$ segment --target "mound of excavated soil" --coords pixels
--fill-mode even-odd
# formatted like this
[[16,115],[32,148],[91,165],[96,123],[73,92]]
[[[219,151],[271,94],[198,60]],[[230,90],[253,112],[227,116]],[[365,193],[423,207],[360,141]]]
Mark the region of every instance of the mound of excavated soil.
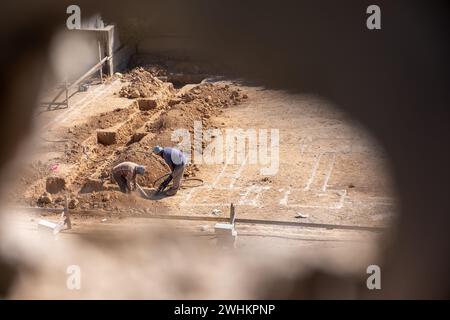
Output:
[[128,73],[124,75],[123,81],[127,81],[131,84],[125,85],[119,92],[120,97],[132,98],[130,99],[142,97],[140,98],[150,97],[156,94],[161,90],[165,88],[169,88],[171,86],[165,86],[163,81],[160,80],[150,72],[141,67],[139,67],[134,69]]
[[149,125],[149,130],[155,132],[160,133],[169,130],[169,131],[181,128],[192,129],[194,125],[194,121],[201,121],[204,128],[212,127],[214,122],[210,119],[224,111],[221,109],[236,105],[244,99],[239,89],[232,89],[227,85],[217,85],[206,83],[197,86],[186,92],[173,98],[168,102],[170,109],[166,110],[157,121]]

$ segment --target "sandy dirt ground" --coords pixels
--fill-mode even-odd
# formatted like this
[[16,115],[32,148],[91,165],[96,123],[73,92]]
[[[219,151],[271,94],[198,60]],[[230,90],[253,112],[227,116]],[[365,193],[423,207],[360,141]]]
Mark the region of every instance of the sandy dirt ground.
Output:
[[202,175],[207,182],[205,186],[184,192],[180,206],[190,208],[192,213],[205,214],[217,206],[225,211],[230,202],[237,204],[240,217],[261,218],[288,221],[297,221],[295,217],[299,212],[308,217],[304,220],[311,222],[345,224],[382,225],[391,219],[395,212],[395,202],[394,193],[384,155],[365,132],[329,103],[313,96],[305,95],[296,95],[254,87],[243,87],[250,97],[248,101],[228,110],[220,119],[227,127],[247,129],[278,129],[280,137],[279,171],[273,176],[261,176],[260,169],[266,166],[243,163],[200,167]]
[[[104,83],[91,86],[88,91],[75,94],[71,99],[69,108],[42,112],[37,116],[34,133],[11,170],[15,183],[14,192],[8,194],[12,222],[25,239],[42,237],[37,230],[37,221],[41,218],[57,221],[58,215],[43,210],[47,208],[63,208],[65,196],[71,201],[73,229],[59,233],[57,247],[66,242],[69,247],[79,249],[55,248],[55,252],[64,252],[53,262],[46,261],[42,270],[51,270],[65,264],[75,256],[85,263],[100,249],[92,248],[80,255],[78,240],[91,244],[91,239],[113,241],[141,234],[159,234],[161,224],[178,234],[183,234],[207,244],[206,252],[215,251],[214,221],[151,219],[156,215],[171,215],[227,219],[231,202],[236,206],[237,218],[358,226],[389,227],[396,211],[395,192],[385,154],[366,131],[330,102],[314,95],[296,94],[230,81],[205,81],[201,84],[175,89],[166,83],[155,82],[148,92],[133,93],[133,78],[113,77]],[[195,289],[191,295],[165,284],[138,284],[137,275],[124,292],[112,294],[107,284],[100,289],[92,287],[80,293],[67,292],[55,285],[55,281],[41,282],[46,275],[31,278],[19,284],[13,297],[62,297],[66,298],[93,297],[147,297],[154,298],[181,297],[250,298],[258,295],[252,291],[253,281],[236,295],[240,277],[246,277],[257,261],[271,272],[285,273],[280,265],[289,265],[291,259],[315,261],[327,257],[335,265],[344,265],[351,270],[358,259],[362,265],[374,257],[379,247],[380,232],[237,223],[238,238],[236,245],[244,272],[229,279],[231,284],[219,290],[211,285]],[[172,131],[182,128],[193,134],[194,121],[202,121],[203,129],[216,129],[212,142],[222,141],[229,129],[255,130],[257,136],[265,129],[268,135],[276,131],[279,138],[279,148],[268,163],[253,163],[248,151],[241,160],[226,159],[214,164],[199,163],[188,167],[184,178],[194,177],[204,180],[203,186],[182,189],[173,197],[155,197],[152,182],[167,171],[166,167],[151,154],[151,147],[156,144],[169,145]],[[122,160],[140,161],[147,165],[148,173],[138,181],[151,196],[147,200],[138,193],[123,195],[109,179],[109,171],[113,165]],[[109,145],[99,145],[97,131],[116,128],[117,142]],[[226,274],[226,266],[237,258],[225,253],[226,258],[217,274]],[[153,98],[155,106],[142,109],[138,101]],[[264,175],[261,170],[272,165],[276,168],[274,174]],[[276,266],[266,265],[271,254],[280,262]],[[25,207],[42,207],[36,214],[19,208]],[[205,258],[198,258],[199,251],[187,260],[197,258],[195,266]],[[254,254],[253,262],[246,261],[248,252]],[[29,291],[30,282],[40,289]],[[259,135],[257,148],[263,144],[263,138]],[[159,267],[149,273],[153,275],[161,271]],[[148,288],[160,288],[149,295]],[[16,245],[26,251],[26,244]],[[97,264],[108,263],[108,257]],[[87,276],[95,279],[95,271]],[[63,185],[54,179],[63,178]],[[21,172],[19,180],[14,172]],[[207,147],[204,139],[200,144]]]

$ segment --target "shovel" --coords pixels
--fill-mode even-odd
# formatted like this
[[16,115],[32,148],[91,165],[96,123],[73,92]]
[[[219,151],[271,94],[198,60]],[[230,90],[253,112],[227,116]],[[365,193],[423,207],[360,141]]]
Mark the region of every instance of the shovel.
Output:
[[145,191],[143,189],[137,182],[136,185],[139,190],[144,196],[145,198],[149,198],[149,197]]

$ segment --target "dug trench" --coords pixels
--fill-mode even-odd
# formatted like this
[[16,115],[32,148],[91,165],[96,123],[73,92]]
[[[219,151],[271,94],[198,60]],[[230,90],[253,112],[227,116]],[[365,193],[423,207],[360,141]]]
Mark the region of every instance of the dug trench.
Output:
[[[138,177],[137,181],[143,188],[151,188],[155,180],[168,172],[168,168],[159,157],[152,154],[152,147],[157,144],[166,146],[175,144],[170,140],[173,129],[182,128],[193,132],[194,121],[202,121],[203,128],[218,128],[221,124],[214,119],[225,109],[248,98],[241,89],[228,84],[204,83],[196,85],[188,85],[176,90],[171,83],[162,81],[144,68],[136,68],[121,77],[124,85],[120,91],[114,94],[129,99],[129,105],[87,118],[84,123],[79,123],[68,128],[58,141],[46,141],[46,149],[64,149],[63,156],[59,157],[55,168],[54,159],[50,162],[36,161],[29,165],[16,188],[11,193],[11,198],[17,205],[48,208],[63,208],[67,196],[70,210],[104,210],[117,213],[138,214],[154,213],[162,209],[160,203],[143,198],[137,192],[131,195],[122,194],[115,183],[111,179],[111,169],[120,162],[131,161],[147,166],[146,174]],[[184,173],[185,177],[201,176],[200,168],[189,163]]]

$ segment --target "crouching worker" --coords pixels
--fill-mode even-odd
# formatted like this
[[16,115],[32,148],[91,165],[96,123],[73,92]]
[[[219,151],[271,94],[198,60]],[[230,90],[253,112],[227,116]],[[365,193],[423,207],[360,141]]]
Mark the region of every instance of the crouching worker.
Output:
[[166,195],[172,196],[175,195],[181,186],[181,179],[182,179],[186,163],[186,158],[185,154],[181,151],[175,148],[167,147],[163,148],[160,146],[156,146],[152,149],[154,153],[162,157],[171,170],[171,175],[163,182],[157,192],[161,192],[170,182],[173,178],[173,184],[171,188],[166,191]]
[[145,175],[145,167],[132,162],[123,162],[115,166],[112,170],[112,175],[114,179],[118,184],[121,192],[125,193],[129,193],[136,189],[136,178],[137,174],[141,175]]

